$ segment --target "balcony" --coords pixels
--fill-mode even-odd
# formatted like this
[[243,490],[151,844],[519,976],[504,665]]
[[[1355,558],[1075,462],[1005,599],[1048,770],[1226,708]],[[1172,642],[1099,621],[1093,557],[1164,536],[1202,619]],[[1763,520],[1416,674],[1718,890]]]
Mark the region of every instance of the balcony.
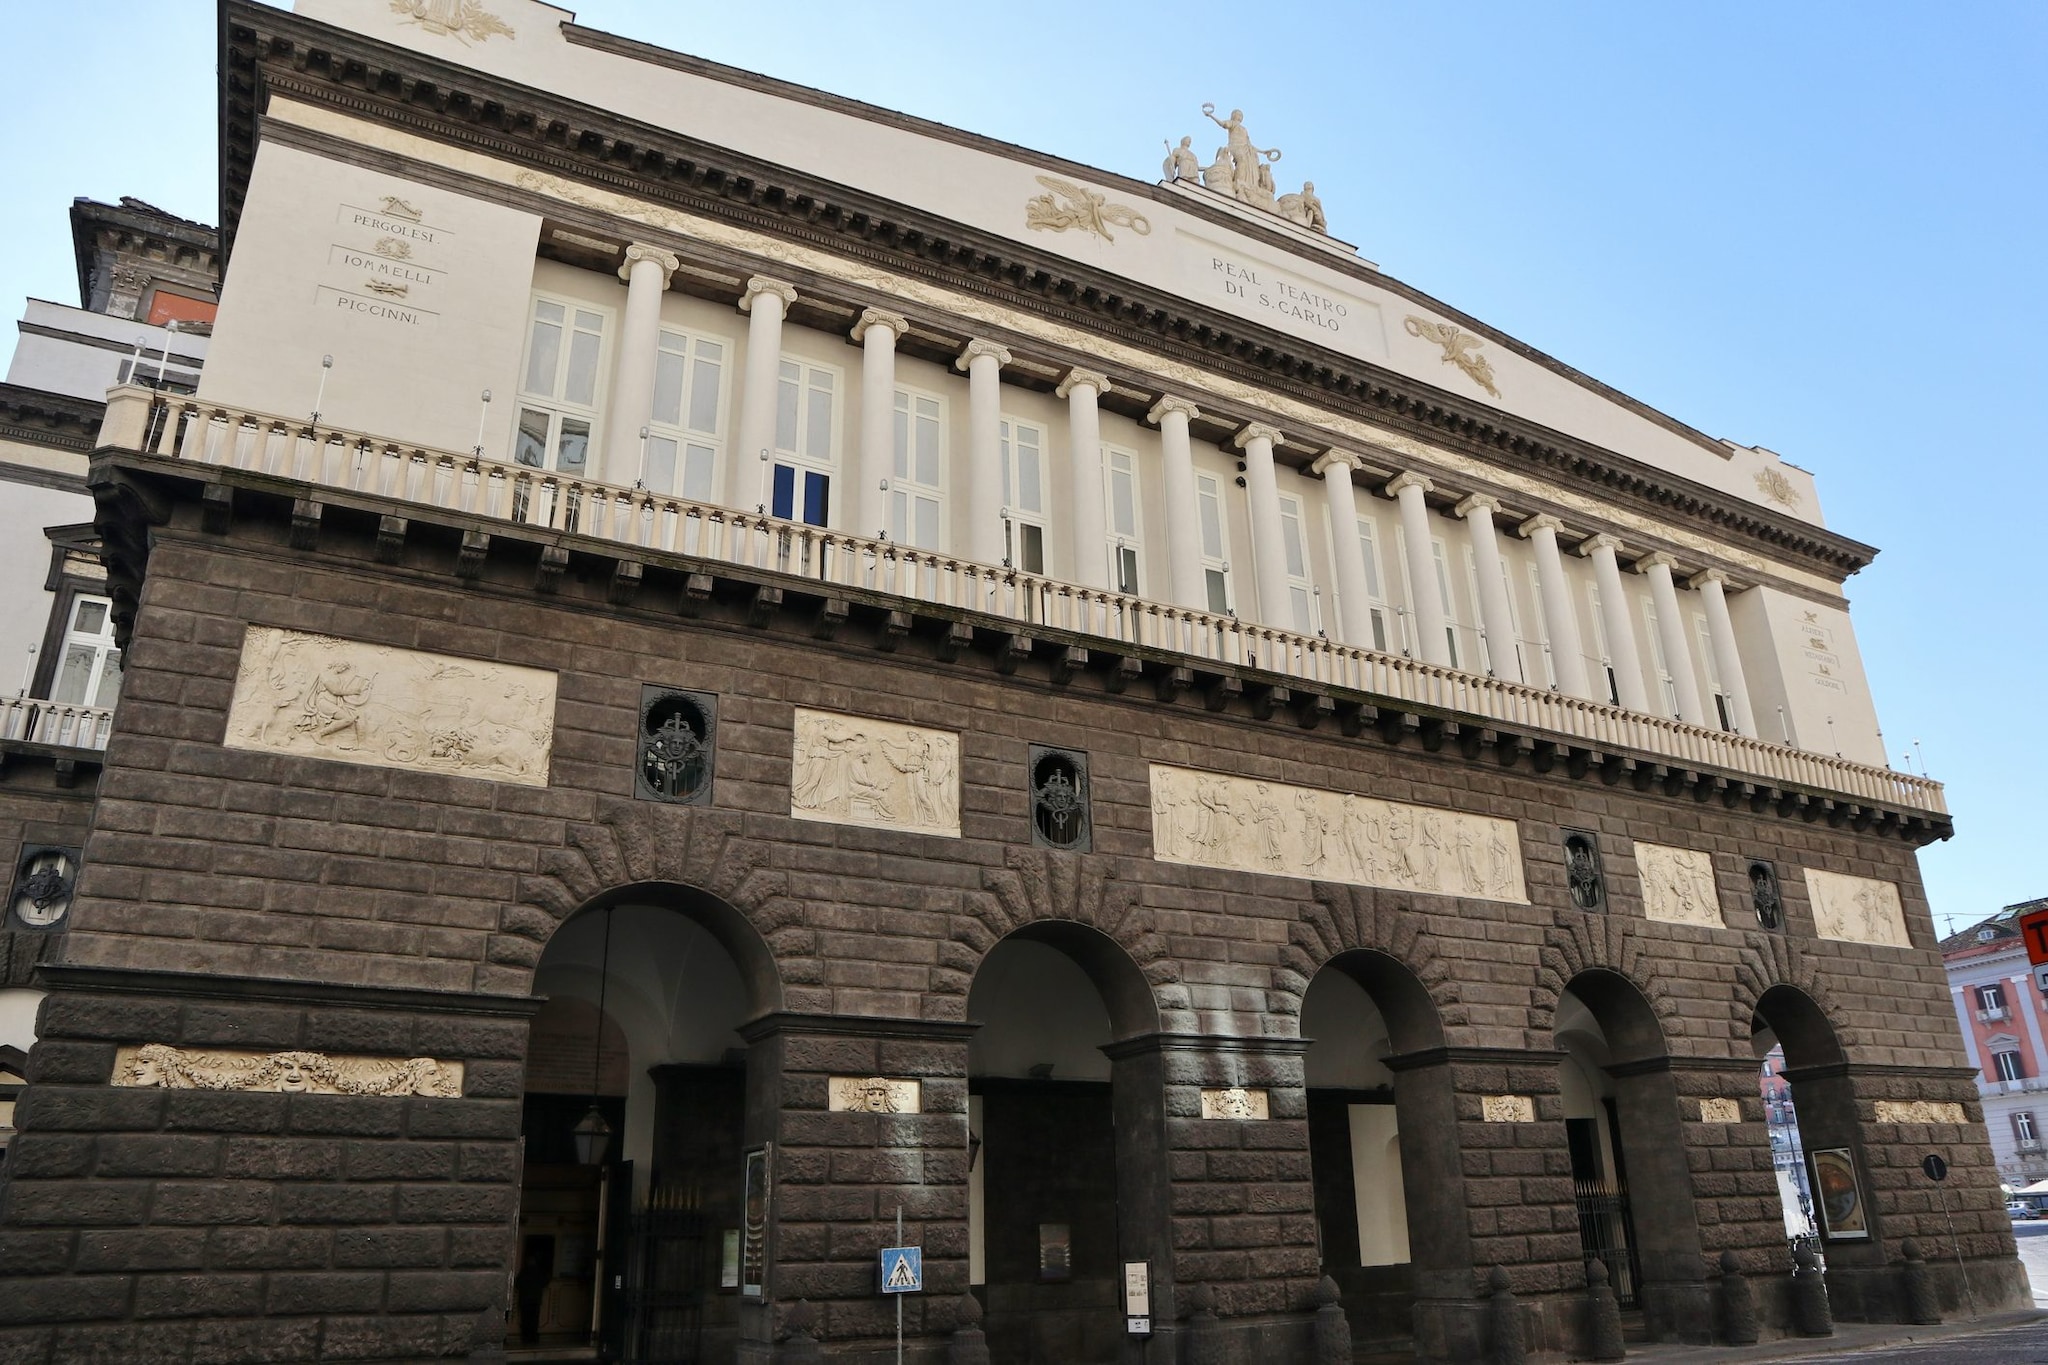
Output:
[[239,469],[751,570],[873,593],[1141,649],[1183,655],[1190,663],[1262,670],[1305,685],[1340,688],[1528,732],[1562,750],[1641,754],[1684,767],[1722,770],[1764,785],[1834,794],[1948,823],[1939,782],[1672,720],[1200,610],[1171,605],[927,550],[662,494],[565,476],[460,453],[127,387],[111,389],[99,445],[192,464]]
[[0,699],[0,740],[56,748],[104,750],[111,727],[112,709],[26,698]]
[[1976,1014],[1977,1021],[1986,1023],[2005,1022],[2011,1018],[2011,1011],[2006,1007],[2001,1005],[1977,1009]]

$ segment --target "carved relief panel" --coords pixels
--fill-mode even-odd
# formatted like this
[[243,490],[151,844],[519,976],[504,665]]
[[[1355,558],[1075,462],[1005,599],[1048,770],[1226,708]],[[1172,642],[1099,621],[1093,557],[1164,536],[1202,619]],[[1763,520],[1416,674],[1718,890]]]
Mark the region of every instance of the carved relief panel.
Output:
[[187,1050],[163,1044],[124,1046],[117,1051],[110,1083],[115,1087],[391,1096],[460,1097],[465,1065],[459,1061],[344,1056],[298,1051],[267,1053],[239,1049]]
[[344,640],[308,633],[251,625],[247,630],[224,742],[227,747],[285,753],[377,766],[458,775],[532,786],[548,785],[557,680],[553,672]]
[[797,818],[955,837],[960,835],[959,790],[959,739],[956,733],[800,708],[795,711],[791,787],[791,814]]
[[1901,947],[1911,947],[1897,888],[1893,883],[1806,868],[1804,874],[1818,935],[1823,938]]
[[1704,852],[1637,841],[1633,847],[1640,877],[1645,915],[1650,920],[1724,928],[1710,855]]
[[1156,860],[1448,895],[1520,902],[1527,900],[1517,829],[1511,821],[1348,794],[1154,764],[1150,767]]

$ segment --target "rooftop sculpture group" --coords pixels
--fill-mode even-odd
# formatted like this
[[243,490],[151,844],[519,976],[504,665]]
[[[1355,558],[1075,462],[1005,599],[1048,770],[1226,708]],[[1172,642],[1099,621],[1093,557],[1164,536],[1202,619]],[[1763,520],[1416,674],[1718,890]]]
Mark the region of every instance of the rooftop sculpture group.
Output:
[[1226,132],[1226,144],[1218,149],[1210,165],[1201,165],[1191,147],[1192,137],[1181,137],[1178,147],[1170,144],[1162,173],[1167,182],[1185,180],[1229,196],[1245,204],[1273,212],[1311,231],[1328,234],[1327,219],[1312,182],[1305,182],[1299,193],[1277,194],[1270,164],[1282,158],[1279,148],[1259,148],[1253,144],[1243,122],[1243,110],[1232,110],[1228,119],[1217,117],[1214,104],[1204,103],[1202,113]]

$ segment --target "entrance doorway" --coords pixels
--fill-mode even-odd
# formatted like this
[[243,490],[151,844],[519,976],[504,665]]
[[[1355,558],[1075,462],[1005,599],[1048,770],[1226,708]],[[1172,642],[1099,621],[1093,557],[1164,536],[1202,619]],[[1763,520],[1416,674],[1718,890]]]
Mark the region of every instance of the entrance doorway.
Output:
[[524,1112],[524,1158],[513,1295],[505,1345],[515,1362],[604,1360],[670,1365],[721,1365],[735,1358],[738,1331],[746,1055],[736,1028],[757,1011],[739,966],[717,937],[686,910],[687,898],[675,904],[627,902],[580,912],[557,929],[536,969],[533,992],[547,999],[532,1021]]
[[1123,1346],[1121,1263],[1165,1250],[1136,1245],[1121,1222],[1136,1211],[1120,1202],[1120,1167],[1134,1159],[1118,1130],[1129,1095],[1118,1094],[1118,1067],[1102,1049],[1139,1028],[1116,1026],[1102,981],[1107,975],[1127,1014],[1149,1017],[1150,992],[1123,950],[1093,931],[1071,924],[1018,932],[995,946],[979,967],[969,997],[969,1017],[980,1025],[969,1046],[969,1280],[983,1302],[991,1365],[1106,1365],[1119,1359]]
[[1840,1068],[1845,1058],[1834,1029],[1813,999],[1794,986],[1780,985],[1763,994],[1752,1021],[1752,1048],[1761,1066],[1760,1084],[1788,1239],[1817,1238],[1826,1241],[1831,1264],[1850,1264],[1875,1256],[1874,1220],[1866,1203],[1867,1180],[1855,1178],[1861,1167],[1857,1098]]

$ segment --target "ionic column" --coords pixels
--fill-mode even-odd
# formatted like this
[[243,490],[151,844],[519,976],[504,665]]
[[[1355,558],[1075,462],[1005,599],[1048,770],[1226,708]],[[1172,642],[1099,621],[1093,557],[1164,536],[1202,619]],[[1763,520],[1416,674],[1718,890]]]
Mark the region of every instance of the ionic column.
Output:
[[1693,656],[1676,594],[1672,571],[1675,561],[1668,553],[1658,551],[1637,559],[1635,568],[1649,579],[1654,603],[1657,610],[1657,629],[1666,666],[1672,674],[1679,719],[1691,724],[1704,726],[1709,724],[1701,699]]
[[1687,584],[1702,596],[1716,668],[1729,702],[1732,722],[1739,733],[1754,738],[1757,734],[1744,672],[1725,598],[1726,577],[1719,569],[1707,569],[1693,576]]
[[1161,429],[1163,480],[1171,600],[1179,606],[1206,610],[1208,602],[1201,560],[1202,556],[1199,501],[1190,440],[1190,423],[1200,415],[1194,403],[1169,395],[1161,397],[1146,416]]
[[1385,486],[1386,495],[1396,498],[1403,532],[1404,552],[1420,656],[1429,663],[1450,667],[1452,660],[1448,644],[1446,620],[1436,578],[1430,523],[1425,494],[1434,487],[1426,477],[1405,470]]
[[1500,510],[1498,502],[1486,494],[1473,494],[1460,501],[1453,510],[1465,520],[1473,556],[1482,622],[1487,642],[1487,652],[1494,677],[1517,683],[1526,681],[1518,651],[1506,585],[1501,567],[1494,515]]
[[616,349],[602,460],[592,476],[611,482],[630,484],[641,476],[641,430],[650,421],[659,338],[661,300],[680,261],[675,254],[655,246],[628,244],[619,276],[629,289]]
[[886,532],[888,503],[883,486],[893,470],[894,426],[894,361],[896,340],[909,328],[904,316],[872,307],[863,311],[850,335],[863,346],[861,388],[862,400],[855,518],[850,530],[862,537],[879,537]]
[[1331,548],[1340,600],[1340,629],[1342,642],[1357,648],[1372,649],[1369,596],[1363,550],[1357,531],[1357,513],[1352,473],[1361,464],[1355,454],[1332,448],[1315,460],[1311,471],[1323,478],[1332,538]]
[[969,430],[966,504],[969,521],[966,553],[976,562],[987,565],[1000,565],[1005,557],[1002,520],[1001,369],[1013,359],[1009,351],[995,342],[976,339],[970,340],[954,365],[967,373],[969,382]]
[[1536,561],[1548,643],[1559,690],[1586,700],[1605,700],[1604,695],[1597,695],[1589,682],[1577,617],[1556,536],[1563,525],[1549,513],[1530,517],[1519,526],[1518,533],[1530,541]]
[[762,276],[752,276],[738,305],[741,311],[749,313],[748,342],[742,385],[737,432],[727,472],[726,501],[729,506],[743,508],[764,500],[765,477],[762,466],[774,447],[782,326],[788,308],[797,298],[792,285]]
[[1601,611],[1607,644],[1621,705],[1628,709],[1652,715],[1643,674],[1634,626],[1627,604],[1616,556],[1621,544],[1615,536],[1603,533],[1587,538],[1577,550],[1592,560],[1599,589]]
[[1105,498],[1098,403],[1099,395],[1109,387],[1108,377],[1099,373],[1075,367],[1060,383],[1055,392],[1069,401],[1069,451],[1073,553],[1073,581],[1082,586],[1106,590],[1113,586],[1108,563]]
[[1291,629],[1294,621],[1288,603],[1286,563],[1273,453],[1275,446],[1285,443],[1279,430],[1264,423],[1251,423],[1233,437],[1233,444],[1244,453],[1249,501],[1254,568],[1260,623],[1272,628]]

